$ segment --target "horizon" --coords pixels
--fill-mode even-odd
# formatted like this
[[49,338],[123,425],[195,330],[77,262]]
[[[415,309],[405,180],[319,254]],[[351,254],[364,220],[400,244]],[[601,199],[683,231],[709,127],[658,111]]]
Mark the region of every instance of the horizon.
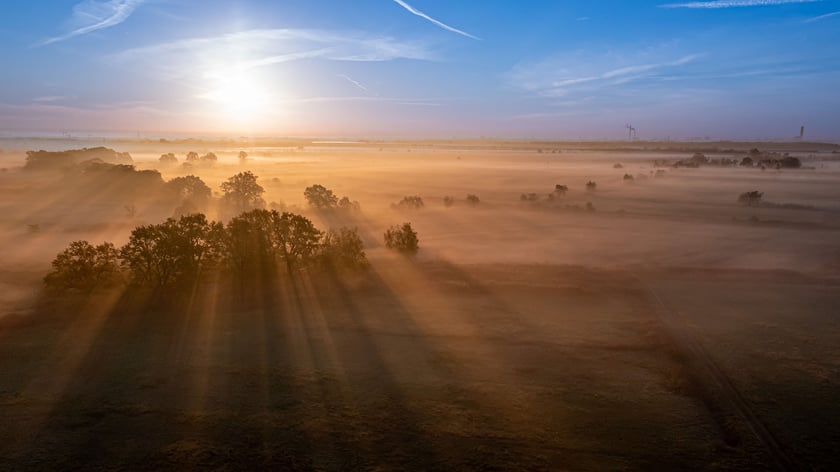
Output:
[[804,125],[806,141],[840,141],[840,98],[833,88],[840,80],[840,57],[832,46],[839,38],[840,2],[829,0],[722,1],[703,2],[531,2],[527,5],[483,1],[480,8],[436,0],[368,0],[352,3],[288,1],[281,4],[254,0],[238,3],[152,0],[56,1],[48,10],[33,4],[13,4],[0,21],[1,52],[7,65],[0,93],[0,128],[3,136],[25,134],[153,135],[348,137],[363,139],[410,139],[623,140],[628,123],[636,128],[639,140],[782,141],[793,139]]

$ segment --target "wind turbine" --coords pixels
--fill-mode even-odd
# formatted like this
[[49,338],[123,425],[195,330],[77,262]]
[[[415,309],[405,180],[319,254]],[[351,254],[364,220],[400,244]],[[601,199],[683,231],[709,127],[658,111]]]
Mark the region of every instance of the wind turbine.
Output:
[[630,124],[626,124],[624,128],[628,129],[628,140],[632,141],[636,136],[636,129]]

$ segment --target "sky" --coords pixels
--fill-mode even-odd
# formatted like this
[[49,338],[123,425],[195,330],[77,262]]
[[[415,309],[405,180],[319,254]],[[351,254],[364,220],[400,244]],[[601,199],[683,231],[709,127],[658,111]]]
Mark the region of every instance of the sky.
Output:
[[76,0],[4,0],[0,6],[0,130],[3,134],[105,132],[149,135],[312,136],[379,138],[619,139],[627,136],[626,124],[634,126],[640,139],[789,139],[805,126],[807,139],[840,140],[840,0],[720,0],[716,1],[576,0]]

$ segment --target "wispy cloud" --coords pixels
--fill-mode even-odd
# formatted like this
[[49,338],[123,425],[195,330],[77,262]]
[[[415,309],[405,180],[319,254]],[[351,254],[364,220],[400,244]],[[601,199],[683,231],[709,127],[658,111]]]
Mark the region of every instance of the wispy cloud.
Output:
[[394,2],[398,4],[411,13],[428,21],[444,29],[475,40],[480,40],[480,38],[461,30],[448,25],[418,10],[402,0],[394,0]]
[[63,96],[43,96],[41,97],[37,97],[31,100],[34,102],[37,103],[47,103],[59,101],[63,100],[66,98]]
[[659,7],[666,8],[683,8],[706,9],[716,9],[742,7],[767,6],[789,4],[818,2],[823,0],[719,0],[715,1],[699,1],[680,3],[663,4]]
[[35,43],[36,47],[63,41],[98,30],[115,26],[125,21],[144,0],[114,0],[104,1],[84,0],[73,7],[73,14],[70,22],[74,28],[63,35],[47,38]]
[[345,80],[361,90],[365,92],[369,92],[368,88],[363,85],[359,81],[355,80],[348,76],[343,74],[338,74],[338,77],[345,79]]
[[213,36],[185,39],[167,42],[126,50],[111,56],[111,60],[128,62],[133,61],[148,62],[149,67],[166,71],[171,76],[179,77],[186,74],[195,75],[195,68],[206,70],[218,68],[232,68],[244,70],[307,59],[321,59],[337,61],[375,62],[399,59],[429,60],[434,57],[424,43],[415,41],[402,41],[386,36],[374,36],[353,32],[297,29],[255,29]]
[[590,20],[590,17],[586,16],[582,16],[584,17],[580,17],[576,18],[576,21],[580,22],[582,21],[586,21]]
[[584,73],[576,73],[565,68],[564,64],[578,61],[550,60],[535,64],[520,66],[513,71],[512,78],[517,86],[526,90],[536,93],[541,96],[554,98],[567,96],[572,90],[584,88],[589,91],[611,87],[650,78],[669,71],[673,71],[702,57],[703,54],[682,55],[675,60],[664,60],[639,64],[635,64],[599,71],[590,69]]
[[825,14],[805,20],[804,23],[810,23],[822,20],[838,15],[840,15],[840,11],[836,11],[829,13]]

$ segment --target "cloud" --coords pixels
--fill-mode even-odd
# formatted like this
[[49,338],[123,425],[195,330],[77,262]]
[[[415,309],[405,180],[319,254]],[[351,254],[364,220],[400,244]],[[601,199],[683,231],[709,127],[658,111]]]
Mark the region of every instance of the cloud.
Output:
[[372,36],[364,33],[299,29],[255,29],[212,36],[177,40],[123,51],[111,56],[111,60],[118,62],[146,63],[149,68],[161,72],[167,78],[180,78],[184,76],[194,76],[197,72],[212,75],[213,70],[234,68],[241,71],[283,63],[308,59],[318,59],[340,61],[378,62],[399,59],[430,60],[434,57],[423,42],[401,41],[385,36]]
[[416,9],[402,0],[394,0],[394,2],[398,4],[411,13],[424,19],[444,29],[461,35],[476,40],[480,40],[480,38],[461,30],[457,29],[431,17],[424,13]]
[[[592,56],[587,64],[582,62],[578,58],[550,59],[539,63],[519,66],[511,74],[512,79],[519,88],[536,93],[540,96],[554,98],[567,96],[573,90],[584,90],[591,91],[651,78],[667,71],[672,71],[695,61],[704,55],[701,54],[682,55],[676,59],[633,64],[609,69],[593,67],[595,63],[613,64],[616,58],[608,57],[603,61],[593,60]],[[575,71],[569,70],[568,65],[585,64],[584,70]]]
[[63,41],[78,36],[117,25],[126,20],[144,0],[115,0],[103,1],[85,0],[74,6],[71,22],[74,26],[72,30],[62,35],[44,39],[35,44],[36,47]]
[[838,15],[840,15],[840,11],[837,11],[825,14],[805,20],[804,23],[810,23],[818,21],[832,17]]
[[41,97],[37,97],[31,100],[34,102],[37,103],[47,103],[59,101],[63,100],[66,98],[63,96],[43,96]]
[[369,92],[368,88],[367,88],[359,82],[346,75],[342,74],[340,74],[337,76],[344,79],[356,87],[365,92]]
[[692,2],[665,4],[659,6],[662,8],[683,8],[706,9],[716,9],[742,7],[767,6],[789,4],[818,2],[823,0],[719,0],[715,1],[696,1]]

